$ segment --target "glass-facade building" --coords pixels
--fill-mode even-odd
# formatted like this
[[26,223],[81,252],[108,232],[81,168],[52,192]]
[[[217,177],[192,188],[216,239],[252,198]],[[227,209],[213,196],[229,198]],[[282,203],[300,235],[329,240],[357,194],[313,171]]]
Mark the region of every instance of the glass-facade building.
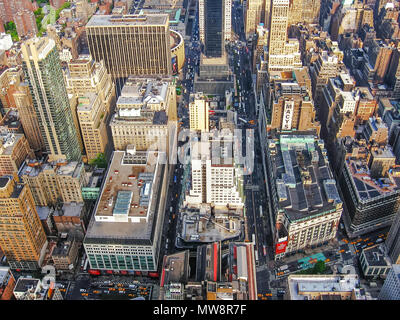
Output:
[[204,43],[204,54],[208,57],[220,57],[223,55],[224,47],[224,26],[223,22],[224,18],[224,0],[204,0],[204,32],[205,36]]
[[56,160],[61,158],[65,158],[69,161],[81,161],[81,152],[74,124],[68,96],[65,85],[58,52],[54,40],[47,38],[35,38],[27,41],[22,45],[23,59],[23,68],[33,100],[34,109],[37,115],[40,131],[48,154],[51,160]]

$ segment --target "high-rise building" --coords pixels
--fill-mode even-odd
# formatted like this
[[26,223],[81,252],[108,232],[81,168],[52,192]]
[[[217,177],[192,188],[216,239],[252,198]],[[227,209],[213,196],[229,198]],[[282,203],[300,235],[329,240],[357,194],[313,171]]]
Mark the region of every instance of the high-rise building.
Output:
[[199,0],[199,29],[200,39],[204,46],[204,54],[208,57],[222,57],[225,51],[225,40],[230,40],[231,36],[231,16],[232,4],[231,0]]
[[305,86],[301,86],[296,82],[282,82],[271,85],[271,100],[269,105],[271,112],[271,124],[267,126],[272,130],[277,131],[301,131],[314,130],[318,135],[320,128],[319,122],[315,121],[316,111],[314,107],[314,103],[310,96],[309,92]]
[[257,29],[257,27],[261,21],[262,12],[263,8],[263,4],[264,0],[248,0],[246,3],[245,28],[246,39],[247,38],[256,33]]
[[[396,167],[384,172],[380,172],[383,167],[387,167],[385,163],[381,164],[378,159],[376,174],[379,173],[386,175],[381,177],[371,176],[371,168],[373,161],[368,162],[367,159],[373,159],[368,141],[364,136],[359,139],[348,139],[342,142],[343,146],[343,162],[338,170],[339,180],[344,200],[347,208],[344,215],[344,222],[348,227],[347,232],[350,237],[354,237],[386,227],[391,225],[396,213],[400,207],[400,186],[397,177],[400,177],[400,170]],[[379,147],[373,152],[379,155],[380,152],[386,158],[385,152],[391,154],[391,161],[393,161],[393,153],[385,151],[386,147]],[[365,126],[366,132],[371,127]],[[374,121],[373,126],[377,129]],[[384,181],[384,183],[377,181]]]
[[57,204],[60,201],[64,203],[75,202],[83,202],[82,193],[81,188],[86,185],[87,181],[86,175],[83,163],[74,162],[66,163],[59,162],[57,163],[41,163],[36,161],[26,162],[19,172],[19,175],[26,185],[28,185],[31,191],[34,201],[37,206],[48,206]]
[[32,2],[29,0],[0,0],[0,19],[5,23],[13,20],[14,19],[14,15],[20,10],[24,10],[24,9],[28,10],[33,11],[34,9]]
[[77,111],[81,133],[88,161],[89,161],[97,157],[99,153],[105,154],[108,143],[107,126],[106,120],[108,119],[108,112],[98,95],[92,92],[88,92],[86,95],[78,98],[78,106]]
[[99,62],[103,60],[108,71],[112,76],[113,80],[118,80],[116,84],[118,94],[122,88],[126,78],[131,75],[155,75],[168,76],[172,74],[169,20],[168,14],[155,14],[151,15],[127,15],[123,16],[93,15],[86,26],[86,31],[90,53],[95,61]]
[[30,148],[28,142],[23,134],[5,133],[0,135],[0,176],[5,175],[11,175],[17,172],[27,157],[33,159],[34,155],[33,152]]
[[109,114],[115,97],[115,86],[112,81],[111,75],[108,73],[103,61],[95,62],[90,55],[79,55],[78,59],[73,59],[68,63],[68,67],[65,73],[66,85],[67,93],[73,94],[77,97],[83,96],[90,92],[97,94]]
[[44,145],[43,139],[40,133],[39,125],[37,115],[35,111],[31,95],[27,83],[22,83],[19,87],[17,92],[13,94],[15,102],[18,112],[20,120],[22,124],[26,139],[28,140],[29,145],[33,151],[37,151],[44,150],[45,146]]
[[283,259],[286,255],[295,253],[308,248],[326,243],[336,237],[337,229],[342,212],[342,201],[339,195],[326,153],[324,142],[315,134],[297,132],[292,134],[281,134],[268,141],[267,159],[268,163],[268,187],[272,196],[271,203],[275,228],[274,232],[275,260]]
[[200,94],[196,94],[194,101],[189,104],[189,118],[190,130],[197,131],[209,131],[209,103],[206,99],[202,98]]
[[35,36],[38,32],[35,15],[34,14],[31,10],[25,10],[19,10],[14,16],[14,20],[19,38],[22,38],[27,36],[30,37]]
[[388,255],[389,255],[393,264],[400,264],[400,210],[396,215],[389,230],[385,244],[387,248]]
[[134,272],[135,271],[157,271],[160,257],[160,250],[168,187],[168,169],[165,163],[165,153],[161,152],[156,153],[148,152],[115,151],[112,156],[107,174],[104,180],[100,196],[98,200],[83,243],[91,268],[96,269]]
[[400,300],[400,265],[398,264],[393,264],[391,269],[388,274],[386,278],[383,286],[379,294],[378,300]]
[[319,0],[295,0],[291,1],[289,9],[289,25],[300,23],[313,24],[318,24],[319,20],[321,1]]
[[333,54],[329,54],[327,51],[323,51],[315,62],[310,68],[310,74],[312,82],[312,95],[317,104],[320,105],[322,97],[322,91],[324,87],[328,82],[328,78],[334,78],[338,74],[339,70],[339,60],[337,56]]
[[18,183],[10,176],[2,176],[0,179],[0,245],[6,256],[9,264],[12,269],[36,269],[42,263],[47,245],[46,235],[38,216],[32,195],[28,186]]
[[224,0],[224,7],[225,5],[224,14],[224,40],[231,40],[232,36],[232,24],[231,20],[232,14],[232,0]]
[[235,163],[232,152],[233,145],[233,135],[229,135],[218,141],[217,140],[199,141],[192,141],[191,156],[191,188],[189,193],[186,197],[186,202],[190,205],[212,204],[214,206],[236,208],[243,208],[244,204],[243,183],[243,174],[241,166]]
[[116,112],[111,119],[110,124],[115,150],[125,150],[127,146],[133,146],[138,150],[143,151],[147,150],[151,147],[168,151],[170,146],[167,142],[167,138],[174,139],[177,123],[176,92],[175,86],[167,79],[161,80],[146,78],[137,78],[131,77],[126,82],[118,99]]
[[29,85],[35,109],[38,119],[40,131],[50,160],[55,160],[65,158],[69,161],[81,159],[81,152],[69,102],[57,49],[53,40],[44,37],[31,39],[27,41],[22,45],[23,59],[23,66],[27,81]]
[[287,39],[288,20],[289,8],[289,0],[273,0],[272,3],[269,38],[269,52],[268,69],[270,73],[274,71],[291,71],[296,67],[301,67],[302,65],[300,58],[299,45],[299,41],[296,39]]

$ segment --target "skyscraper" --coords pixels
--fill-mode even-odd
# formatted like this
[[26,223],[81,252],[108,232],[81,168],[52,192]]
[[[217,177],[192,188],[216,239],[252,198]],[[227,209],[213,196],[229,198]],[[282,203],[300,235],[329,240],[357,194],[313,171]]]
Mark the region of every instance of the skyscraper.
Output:
[[256,33],[257,29],[257,27],[261,21],[261,17],[263,9],[263,0],[248,0],[247,3],[246,13],[245,20],[245,31],[247,39],[250,35],[251,35]]
[[231,20],[232,0],[199,0],[199,21],[200,39],[204,46],[204,54],[208,57],[221,57],[224,53],[224,42],[231,39]]
[[400,264],[400,211],[398,212],[397,212],[396,216],[393,221],[386,240],[385,243],[388,250],[388,255],[389,255],[391,259],[393,264]]
[[209,102],[205,99],[200,96],[202,95],[196,95],[195,100],[189,104],[189,114],[190,126],[190,130],[197,131],[209,131]]
[[386,278],[383,286],[380,292],[378,299],[381,300],[399,300],[400,298],[400,265],[396,264],[394,264],[388,274]]
[[22,45],[23,61],[23,67],[30,89],[33,100],[34,106],[38,119],[40,131],[50,160],[64,159],[71,160],[81,160],[81,154],[76,131],[73,120],[58,53],[54,41],[46,37],[30,39]]
[[130,15],[120,16],[94,15],[86,25],[86,29],[89,49],[93,59],[97,62],[103,60],[108,71],[116,82],[118,96],[127,77],[131,75],[153,75],[168,76],[172,74],[169,20],[168,14],[154,14],[150,15]]
[[10,176],[2,176],[0,179],[0,245],[6,256],[11,268],[31,269],[35,269],[39,266],[44,255],[44,250],[47,246],[46,236],[38,215],[32,195],[28,186],[23,184],[19,184]]
[[224,25],[223,21],[224,15],[224,0],[205,0],[198,2],[200,6],[202,2],[204,6],[204,52],[207,57],[219,57],[223,54],[224,35],[223,37],[224,29]]
[[42,137],[40,133],[37,115],[36,115],[31,95],[27,83],[23,83],[18,87],[18,91],[13,94],[13,95],[20,119],[22,124],[26,139],[27,139],[30,147],[35,151],[39,151],[44,149],[44,145]]
[[272,0],[272,6],[270,22],[269,45],[269,56],[268,67],[269,71],[290,71],[295,67],[301,67],[301,64],[299,48],[299,43],[297,39],[291,39],[287,40],[288,16],[289,12],[289,0]]

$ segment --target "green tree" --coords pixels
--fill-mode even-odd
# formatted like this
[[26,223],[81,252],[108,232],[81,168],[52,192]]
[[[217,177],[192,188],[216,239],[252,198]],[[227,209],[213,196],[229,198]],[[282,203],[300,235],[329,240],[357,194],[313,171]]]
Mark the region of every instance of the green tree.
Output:
[[326,270],[326,266],[324,261],[319,261],[314,265],[314,269],[313,267],[315,273],[320,274],[321,274]]
[[105,153],[99,153],[98,155],[97,153],[97,157],[89,161],[89,164],[93,166],[97,166],[99,168],[106,168],[107,166],[107,160],[104,154]]
[[4,24],[4,28],[6,32],[7,33],[11,35],[13,41],[19,41],[18,33],[17,32],[15,23],[13,21],[7,22],[9,23]]

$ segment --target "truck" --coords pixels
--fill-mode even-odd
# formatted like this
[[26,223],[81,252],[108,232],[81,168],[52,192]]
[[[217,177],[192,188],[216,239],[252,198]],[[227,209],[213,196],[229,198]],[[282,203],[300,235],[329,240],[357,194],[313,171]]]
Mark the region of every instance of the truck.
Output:
[[284,271],[288,269],[288,265],[284,265],[279,268],[278,269],[278,270],[283,271]]
[[267,256],[267,248],[265,244],[263,244],[263,253],[264,257]]

